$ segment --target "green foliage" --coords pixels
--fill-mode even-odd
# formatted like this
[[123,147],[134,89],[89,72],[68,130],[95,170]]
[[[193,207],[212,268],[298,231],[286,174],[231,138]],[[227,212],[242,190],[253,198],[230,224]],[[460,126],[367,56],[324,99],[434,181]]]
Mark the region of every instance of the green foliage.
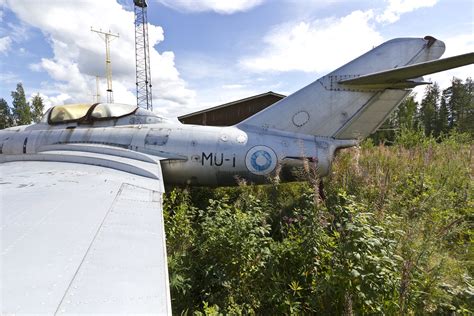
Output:
[[25,94],[22,83],[18,83],[16,90],[11,92],[12,99],[13,111],[13,115],[16,125],[21,125],[30,124],[32,120],[31,112],[29,104],[26,100]]
[[44,108],[43,101],[43,100],[38,93],[37,95],[34,96],[32,100],[31,112],[32,120],[36,123],[40,121],[43,115]]
[[435,137],[438,142],[448,134],[455,133],[467,133],[472,139],[474,136],[474,84],[471,78],[467,78],[464,83],[459,79],[453,78],[451,86],[441,91],[436,83],[427,87],[420,105],[416,102],[413,95],[406,98],[381,126],[370,138],[375,144],[393,144],[401,134],[408,136],[407,131],[411,133],[411,136],[417,136],[421,130],[427,136]]
[[43,115],[44,107],[43,100],[40,96],[39,93],[33,97],[31,106],[26,100],[25,92],[22,83],[18,83],[15,91],[11,91],[12,103],[12,108],[9,107],[6,101],[2,98],[0,100],[0,129],[18,125],[30,124],[34,121],[36,123],[40,121]]
[[164,203],[173,311],[177,314],[215,315],[234,314],[317,314],[325,315],[344,314],[468,314],[473,311],[472,250],[472,231],[473,189],[471,175],[472,156],[470,138],[467,134],[454,133],[439,140],[406,129],[398,135],[393,146],[375,146],[369,141],[356,148],[340,152],[334,163],[332,175],[326,180],[326,200],[321,202],[310,184],[305,182],[257,186],[243,185],[233,188],[199,188],[190,190],[176,189],[167,194]]
[[7,101],[2,98],[0,100],[0,129],[2,129],[13,126],[13,118],[10,107],[9,106],[7,102]]
[[474,85],[472,79],[468,78],[465,84],[460,80],[456,78],[453,78],[451,87],[445,90],[444,97],[448,108],[451,115],[450,126],[455,128],[461,132],[474,132],[474,93],[473,89]]
[[437,111],[440,98],[440,91],[439,87],[435,82],[435,84],[427,86],[425,90],[425,95],[421,103],[419,115],[419,118],[424,127],[426,135],[433,135],[436,131],[436,125],[438,118]]
[[437,141],[433,137],[429,136],[425,136],[423,129],[413,129],[403,128],[396,134],[396,143],[401,146],[405,148],[414,148],[419,147],[426,148],[431,145],[432,145]]

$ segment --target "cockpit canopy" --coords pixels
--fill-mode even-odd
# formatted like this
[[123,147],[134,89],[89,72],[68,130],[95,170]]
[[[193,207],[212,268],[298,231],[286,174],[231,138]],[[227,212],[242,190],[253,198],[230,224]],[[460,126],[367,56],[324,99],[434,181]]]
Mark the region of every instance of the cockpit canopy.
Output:
[[135,105],[122,104],[116,103],[112,104],[106,103],[101,103],[97,104],[73,104],[56,106],[47,111],[41,122],[52,124],[61,124],[75,122],[89,122],[108,119],[116,119],[133,113],[139,108]]

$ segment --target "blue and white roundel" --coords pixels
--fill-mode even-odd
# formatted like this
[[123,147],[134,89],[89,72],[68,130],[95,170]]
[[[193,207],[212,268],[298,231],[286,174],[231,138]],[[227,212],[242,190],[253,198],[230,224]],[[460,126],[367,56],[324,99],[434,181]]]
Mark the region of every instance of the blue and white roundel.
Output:
[[264,146],[255,146],[249,150],[246,156],[246,165],[249,171],[254,174],[261,175],[265,175],[271,173],[275,168],[277,163],[277,159],[276,155],[273,150],[268,147]]

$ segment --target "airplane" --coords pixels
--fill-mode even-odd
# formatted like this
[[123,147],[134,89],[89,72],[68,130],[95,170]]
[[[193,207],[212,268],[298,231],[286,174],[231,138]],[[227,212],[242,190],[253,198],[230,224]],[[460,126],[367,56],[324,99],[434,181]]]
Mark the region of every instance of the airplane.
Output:
[[309,163],[321,178],[330,172],[331,162],[337,150],[354,146],[377,129],[415,86],[427,84],[421,76],[474,63],[474,52],[439,60],[445,50],[445,43],[430,36],[422,38],[398,38],[386,42],[276,103],[233,126],[225,127],[186,125],[166,119],[135,105],[99,103],[54,106],[47,111],[39,123],[0,130],[1,246],[1,313],[138,313],[171,314],[171,309],[162,208],[164,185],[198,185],[207,186],[236,185],[239,178],[252,183],[267,183],[269,178],[279,176],[282,181],[292,181],[291,170]]

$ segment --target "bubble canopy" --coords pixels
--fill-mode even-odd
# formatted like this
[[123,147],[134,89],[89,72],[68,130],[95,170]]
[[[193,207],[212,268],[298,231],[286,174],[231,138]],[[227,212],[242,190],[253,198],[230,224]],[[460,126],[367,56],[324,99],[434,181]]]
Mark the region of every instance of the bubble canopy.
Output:
[[74,104],[55,106],[48,111],[42,121],[46,121],[51,124],[57,124],[84,121],[88,121],[110,119],[119,118],[134,113],[138,107],[134,105],[116,103],[112,104],[106,103],[101,103],[97,104]]

